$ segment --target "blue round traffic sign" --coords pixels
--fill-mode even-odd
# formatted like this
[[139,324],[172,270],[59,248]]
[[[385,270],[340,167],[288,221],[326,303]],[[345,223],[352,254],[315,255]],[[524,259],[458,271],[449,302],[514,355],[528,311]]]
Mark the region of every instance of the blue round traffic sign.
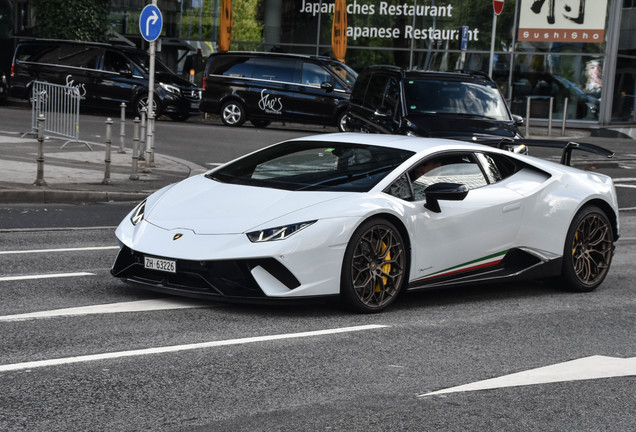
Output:
[[156,40],[161,34],[163,22],[161,13],[157,6],[150,4],[145,6],[140,15],[139,24],[140,33],[145,40],[151,42]]

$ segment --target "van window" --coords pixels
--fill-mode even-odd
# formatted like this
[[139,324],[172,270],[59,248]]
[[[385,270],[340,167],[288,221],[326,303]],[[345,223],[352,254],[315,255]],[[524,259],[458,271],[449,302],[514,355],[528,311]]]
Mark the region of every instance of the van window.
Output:
[[298,80],[294,78],[296,66],[296,59],[270,58],[258,58],[254,60],[254,69],[252,75],[253,78],[266,80],[286,82],[298,82]]
[[60,59],[56,62],[62,65],[76,67],[95,69],[101,53],[99,48],[93,47],[88,47],[72,45],[60,45],[58,55]]
[[323,68],[316,64],[307,62],[303,62],[302,69],[302,74],[301,83],[307,85],[316,86],[320,86],[324,82],[331,82],[332,78],[330,74]]
[[123,71],[127,71],[128,73],[132,73],[130,62],[123,56],[121,54],[110,51],[107,51],[104,56],[103,70],[111,72],[115,72],[119,73]]
[[219,57],[215,57],[210,67],[209,74],[216,75],[221,75],[235,77],[244,77],[251,78],[254,62],[249,57],[241,56],[221,56]]
[[56,64],[58,59],[58,45],[34,45],[28,44],[22,46],[19,50],[18,55],[16,56],[19,61]]
[[388,75],[376,73],[372,75],[370,82],[368,86],[368,90],[365,96],[364,101],[364,106],[373,110],[378,110],[376,109],[381,108],[388,79]]

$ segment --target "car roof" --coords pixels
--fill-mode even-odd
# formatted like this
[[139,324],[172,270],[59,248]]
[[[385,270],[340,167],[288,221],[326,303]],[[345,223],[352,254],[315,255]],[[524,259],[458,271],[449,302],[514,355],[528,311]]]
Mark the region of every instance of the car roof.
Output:
[[376,134],[345,132],[343,133],[336,133],[326,134],[297,138],[291,141],[316,141],[328,143],[332,142],[336,142],[367,145],[412,151],[416,153],[433,153],[439,151],[447,151],[451,150],[466,151],[473,151],[506,152],[490,146],[467,142],[449,139],[408,136],[402,135]]
[[373,65],[366,68],[364,72],[373,72],[382,71],[400,74],[406,78],[433,78],[456,79],[469,79],[492,82],[491,78],[486,74],[480,71],[438,71],[428,70],[404,69],[398,66],[390,65]]
[[226,52],[219,52],[211,54],[210,57],[221,57],[229,55],[237,56],[258,57],[273,57],[271,58],[280,57],[303,59],[310,59],[334,62],[338,62],[338,60],[333,59],[329,57],[303,54],[285,53],[266,52],[248,51],[228,51]]

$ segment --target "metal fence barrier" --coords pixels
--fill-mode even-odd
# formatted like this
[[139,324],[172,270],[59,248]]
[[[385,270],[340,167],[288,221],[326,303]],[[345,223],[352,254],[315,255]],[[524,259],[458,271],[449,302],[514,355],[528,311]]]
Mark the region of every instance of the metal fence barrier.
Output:
[[38,81],[34,81],[32,85],[32,133],[37,133],[38,129],[38,119],[40,115],[44,115],[45,119],[44,130],[47,133],[70,139],[64,143],[61,148],[72,142],[82,143],[92,150],[92,148],[87,142],[79,140],[79,112],[81,96],[78,87],[66,86]]

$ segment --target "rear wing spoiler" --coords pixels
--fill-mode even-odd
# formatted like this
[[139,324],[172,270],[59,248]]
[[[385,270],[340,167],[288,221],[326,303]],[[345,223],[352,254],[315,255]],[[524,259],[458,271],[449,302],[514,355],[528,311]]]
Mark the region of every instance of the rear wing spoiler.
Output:
[[571,162],[571,154],[574,149],[588,152],[599,155],[603,157],[610,158],[614,157],[614,152],[596,145],[588,143],[581,143],[572,141],[568,142],[545,139],[514,139],[505,138],[500,141],[497,148],[504,149],[510,149],[520,145],[524,145],[530,147],[540,147],[560,149],[563,150],[560,163],[564,165],[570,166]]

